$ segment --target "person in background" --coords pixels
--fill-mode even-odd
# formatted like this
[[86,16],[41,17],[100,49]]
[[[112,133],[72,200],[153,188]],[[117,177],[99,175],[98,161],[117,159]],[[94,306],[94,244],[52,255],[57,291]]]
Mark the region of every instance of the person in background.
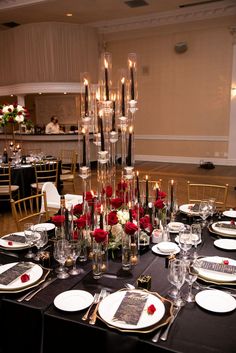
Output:
[[60,132],[60,127],[58,123],[58,120],[56,116],[52,116],[51,119],[51,121],[46,125],[45,132],[47,134],[59,134]]

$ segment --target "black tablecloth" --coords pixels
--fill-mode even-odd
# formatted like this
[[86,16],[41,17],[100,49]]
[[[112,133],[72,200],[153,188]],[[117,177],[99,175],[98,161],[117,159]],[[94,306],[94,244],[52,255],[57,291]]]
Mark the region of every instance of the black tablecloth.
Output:
[[[73,288],[86,290],[93,294],[104,287],[112,292],[124,287],[125,283],[135,283],[140,274],[147,274],[152,276],[152,285],[151,290],[165,296],[171,286],[167,279],[167,269],[165,265],[165,257],[156,255],[151,250],[141,256],[138,265],[129,273],[122,271],[120,261],[109,261],[109,277],[105,276],[98,280],[93,280],[90,262],[78,265],[84,270],[82,274],[65,280],[57,280],[42,291],[29,302],[18,303],[16,300],[19,294],[1,296],[0,321],[2,337],[0,344],[3,353],[21,352],[28,353],[47,353],[60,352],[64,350],[69,351],[81,350],[84,346],[91,350],[101,350],[105,352],[153,352],[210,353],[234,353],[236,345],[236,311],[223,314],[218,314],[204,310],[195,303],[186,304],[171,328],[167,342],[160,341],[153,344],[151,340],[153,333],[146,334],[126,333],[107,327],[104,323],[97,320],[96,324],[92,326],[81,320],[86,310],[69,313],[58,310],[53,304],[53,300],[59,293]],[[199,255],[230,257],[236,259],[235,251],[224,251],[215,247],[213,242],[216,238],[205,229],[203,233],[203,242],[198,248]],[[15,261],[15,259],[6,257],[0,257],[1,264],[8,260]],[[187,290],[186,285],[183,290]]]

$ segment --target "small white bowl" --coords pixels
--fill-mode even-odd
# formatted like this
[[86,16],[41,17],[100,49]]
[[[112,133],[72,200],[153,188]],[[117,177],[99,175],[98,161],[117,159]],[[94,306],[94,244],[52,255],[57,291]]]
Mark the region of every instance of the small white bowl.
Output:
[[166,253],[170,253],[176,251],[176,244],[172,242],[161,242],[158,244],[158,248],[161,252]]

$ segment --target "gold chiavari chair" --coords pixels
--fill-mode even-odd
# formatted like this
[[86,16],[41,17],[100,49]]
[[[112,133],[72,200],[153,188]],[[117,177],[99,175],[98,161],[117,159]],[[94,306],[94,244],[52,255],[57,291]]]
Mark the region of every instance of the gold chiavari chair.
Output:
[[201,200],[207,200],[211,198],[215,198],[215,205],[217,209],[225,210],[226,206],[227,199],[228,193],[228,184],[222,185],[217,185],[198,183],[191,183],[189,180],[187,183],[187,187],[188,203],[200,203]]
[[19,186],[17,185],[12,185],[11,180],[11,168],[10,163],[5,163],[7,164],[1,164],[0,167],[0,201],[9,201],[10,203],[10,200],[15,198],[16,196],[18,200],[20,196],[19,190]]
[[58,161],[56,160],[51,161],[45,160],[40,161],[34,162],[35,176],[36,182],[31,184],[32,191],[37,194],[37,193],[41,192],[44,183],[47,182],[53,182],[56,187],[57,187],[58,179]]
[[[46,194],[45,192],[43,193],[34,195],[21,199],[14,201],[16,200],[11,200],[11,203],[12,215],[16,225],[17,230],[20,231],[23,227],[24,222],[29,220],[30,219],[37,222],[40,217],[40,220],[43,215],[47,221],[49,219],[49,215],[47,205],[47,201]],[[44,208],[42,212],[41,208],[41,204],[43,198]]]
[[[75,177],[77,164],[78,154],[73,152],[71,155],[71,157],[69,165],[62,161],[62,173],[60,176],[60,180],[63,184],[63,186],[67,185],[68,184],[73,186],[73,190],[74,194],[76,192],[75,187]],[[67,168],[69,169],[66,169]]]

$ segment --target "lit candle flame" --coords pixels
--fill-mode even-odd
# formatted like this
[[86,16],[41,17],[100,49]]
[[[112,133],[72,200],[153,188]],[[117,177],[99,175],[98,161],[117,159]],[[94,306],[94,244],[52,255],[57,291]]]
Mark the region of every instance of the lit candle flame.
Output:
[[108,66],[108,62],[105,58],[104,60],[104,66],[107,70]]
[[129,133],[132,134],[133,130],[133,126],[130,126],[129,129]]
[[84,85],[87,86],[88,85],[88,81],[85,77],[84,79]]
[[84,126],[81,130],[81,131],[84,135],[86,132]]
[[125,77],[122,77],[121,82],[123,85],[125,82]]
[[138,172],[137,170],[136,175],[139,176],[139,171]]
[[146,175],[146,180],[148,180],[148,175]]

